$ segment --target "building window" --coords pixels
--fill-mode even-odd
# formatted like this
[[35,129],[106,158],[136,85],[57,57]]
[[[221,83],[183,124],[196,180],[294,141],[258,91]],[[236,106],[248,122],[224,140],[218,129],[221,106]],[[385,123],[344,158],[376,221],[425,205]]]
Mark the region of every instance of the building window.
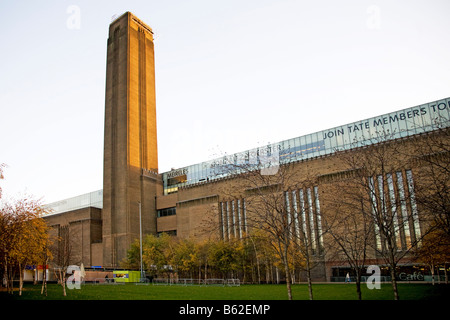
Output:
[[388,173],[384,176],[378,174],[376,181],[378,185],[376,187],[374,177],[368,177],[369,186],[371,197],[372,212],[375,223],[376,246],[379,251],[383,250],[381,238],[380,227],[385,224],[384,229],[391,231],[398,251],[410,248],[415,239],[420,239],[421,234],[417,206],[415,198],[412,171],[407,169],[404,172],[400,171],[393,173]]
[[[293,226],[292,231],[296,238],[305,242],[306,245],[310,247],[313,254],[321,254],[323,251],[323,237],[320,206],[319,193],[318,185],[313,187],[313,188],[299,189],[286,194],[286,201],[288,217],[288,223],[292,223],[291,214],[293,219]],[[292,198],[288,198],[289,194],[291,194]]]
[[375,221],[374,225],[375,233],[376,246],[377,250],[381,251],[382,250],[382,246],[380,234],[379,223],[379,222],[383,221],[379,218],[378,212],[376,194],[375,183],[373,177],[369,177],[368,179],[370,192],[372,217],[373,215]]
[[297,200],[297,193],[296,191],[292,191],[292,201],[294,216],[294,225],[295,235],[298,240],[300,236],[299,221],[298,211]]
[[232,217],[233,233],[234,237],[238,236],[237,235],[236,221],[236,217],[235,202],[235,201],[231,201],[231,207]]
[[230,219],[231,221],[230,216],[230,206],[229,202],[226,202],[226,208],[227,224],[227,235],[229,240],[231,237],[231,224]]
[[170,207],[172,208],[168,208],[157,210],[157,217],[163,217],[167,216],[176,215],[176,207]]
[[247,215],[246,207],[246,203],[245,199],[242,199],[242,208],[243,212],[244,226],[244,230],[247,234],[248,232]]
[[413,179],[412,172],[411,170],[406,170],[406,174],[408,186],[408,190],[410,197],[413,224],[415,233],[416,239],[419,239],[421,236],[418,214],[417,206],[415,198],[414,185]]
[[247,221],[245,203],[245,199],[236,199],[236,200],[220,202],[219,205],[219,217],[221,236],[222,239],[243,238],[247,232]]
[[289,228],[291,224],[291,212],[290,207],[289,192],[285,192],[285,201],[287,217],[287,224]]
[[411,247],[411,241],[412,243],[410,229],[408,221],[409,221],[406,198],[405,193],[403,175],[401,171],[397,171],[399,172],[396,172],[397,181],[397,185],[399,196],[399,201],[404,230],[405,237],[406,243],[406,247],[409,248]]
[[309,229],[311,236],[311,247],[314,253],[316,249],[316,236],[314,220],[313,207],[312,202],[311,189],[307,188],[306,192],[307,196],[308,209],[309,221]]
[[224,203],[222,202],[220,202],[220,207],[219,205],[220,211],[220,223],[222,227],[221,230],[221,238],[224,239],[226,231],[225,228],[225,221],[224,212],[225,214],[224,207]]
[[300,216],[302,229],[303,237],[305,238],[304,240],[305,242],[309,242],[310,238],[309,237],[309,233],[307,227],[306,211],[305,207],[304,194],[303,189],[300,189],[299,191],[299,195],[300,213],[301,213]]
[[239,233],[239,238],[242,238],[243,234],[242,227],[241,210],[240,206],[241,202],[241,201],[239,198],[237,201],[237,215],[238,219]]
[[323,248],[323,236],[321,218],[320,205],[318,188],[316,185],[314,188],[315,205],[316,207],[316,216],[318,233],[319,241],[320,248]]
[[399,252],[402,248],[402,240],[400,234],[400,224],[398,212],[398,208],[396,200],[396,193],[395,195],[393,176],[391,173],[386,174],[388,189],[389,196],[390,206],[392,217],[392,223],[394,230],[394,235],[396,243],[397,249]]

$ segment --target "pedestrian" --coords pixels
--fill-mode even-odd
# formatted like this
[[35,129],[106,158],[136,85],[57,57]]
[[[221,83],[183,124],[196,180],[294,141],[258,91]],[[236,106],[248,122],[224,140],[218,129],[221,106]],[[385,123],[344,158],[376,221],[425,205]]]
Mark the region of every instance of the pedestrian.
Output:
[[347,273],[345,279],[345,281],[346,283],[351,281],[350,278],[350,276],[348,272]]

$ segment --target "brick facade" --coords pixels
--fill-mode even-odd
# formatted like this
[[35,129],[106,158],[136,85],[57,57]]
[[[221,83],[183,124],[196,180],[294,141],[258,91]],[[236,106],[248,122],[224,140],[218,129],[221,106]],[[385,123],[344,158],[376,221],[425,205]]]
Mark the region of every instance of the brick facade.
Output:
[[[319,266],[312,271],[314,280],[330,280],[332,268],[342,264],[338,259],[328,254],[325,249],[333,240],[329,234],[322,232],[336,210],[336,203],[331,200],[337,195],[336,186],[355,174],[357,168],[350,169],[341,155],[363,152],[365,147],[361,146],[342,152],[331,153],[292,161],[288,164],[289,182],[285,181],[282,190],[277,190],[277,175],[273,176],[273,184],[249,187],[243,175],[235,174],[209,180],[205,179],[167,191],[162,173],[158,175],[153,38],[151,29],[133,15],[128,12],[111,23],[109,30],[106,83],[104,161],[103,209],[89,207],[46,216],[45,218],[56,236],[69,231],[74,244],[73,264],[100,265],[109,268],[119,267],[133,241],[139,237],[141,213],[143,234],[171,233],[181,238],[199,239],[212,238],[220,239],[241,238],[251,231],[252,209],[251,204],[257,190],[263,186],[267,192],[282,192],[290,219],[294,219],[293,232],[306,231],[305,236],[310,237],[316,261]],[[422,169],[414,159],[419,155],[412,152],[419,143],[424,143],[436,133],[430,133],[394,139],[386,143],[375,144],[375,148],[389,148],[401,155],[392,170],[382,177],[386,182],[386,195],[399,198],[409,192],[407,182],[414,177],[414,183],[420,183]],[[405,246],[414,236],[416,222],[412,220],[410,226],[398,233],[398,245]],[[368,261],[377,262],[380,257],[371,251]],[[163,209],[174,208],[169,215],[161,214]],[[410,203],[404,209],[411,215],[412,208]],[[322,139],[330,139],[331,133]],[[185,171],[180,170],[182,178]]]

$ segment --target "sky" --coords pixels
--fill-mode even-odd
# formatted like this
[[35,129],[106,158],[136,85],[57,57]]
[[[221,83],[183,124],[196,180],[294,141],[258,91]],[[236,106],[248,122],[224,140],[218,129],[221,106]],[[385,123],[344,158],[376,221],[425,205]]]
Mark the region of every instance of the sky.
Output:
[[106,50],[109,25],[114,17],[129,10],[154,30],[159,172],[163,172],[263,145],[296,137],[450,96],[450,18],[450,2],[446,0],[364,1],[233,0],[63,1],[23,1],[1,0],[0,5],[0,150],[0,163],[7,164],[0,184],[5,198],[29,195],[48,203],[102,189]]

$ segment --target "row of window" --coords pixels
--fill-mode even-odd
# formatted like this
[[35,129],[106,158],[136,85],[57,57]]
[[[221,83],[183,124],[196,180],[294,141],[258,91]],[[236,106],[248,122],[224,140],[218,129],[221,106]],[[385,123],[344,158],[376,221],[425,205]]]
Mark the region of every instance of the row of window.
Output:
[[[322,224],[321,220],[319,194],[318,187],[300,189],[292,191],[286,191],[284,197],[287,210],[287,224],[292,227],[292,232],[295,232],[295,236],[307,243],[313,254],[317,252],[321,253],[323,248]],[[242,238],[248,232],[246,199],[237,199],[235,200],[219,202],[219,214],[221,239]]]
[[[404,170],[368,178],[371,193],[372,211],[374,219],[379,219],[378,215],[383,215],[385,224],[392,221],[392,228],[398,251],[409,249],[416,239],[420,239],[421,235],[417,206],[415,198],[412,170]],[[292,228],[291,233],[307,244],[313,254],[323,254],[323,240],[322,221],[318,186],[316,186],[283,192],[287,215],[287,224]],[[222,239],[241,238],[247,231],[247,214],[245,198],[219,203],[219,218],[221,235]],[[379,223],[374,223],[377,250],[386,250],[379,228]]]
[[[414,242],[421,237],[417,206],[415,196],[412,172],[411,170],[406,170],[389,173],[385,175],[379,175],[375,177],[369,177],[369,183],[372,200],[372,213],[375,219],[381,219],[388,217],[387,221],[392,221],[392,231],[395,238],[395,244],[398,250],[402,250],[409,249]],[[377,224],[375,222],[376,240],[377,250],[383,250],[385,245],[381,235]]]
[[167,216],[176,215],[176,207],[170,207],[172,208],[168,208],[157,210],[157,217],[163,217]]
[[220,227],[221,239],[241,238],[248,232],[247,227],[247,213],[245,199],[231,200],[233,201],[221,202],[219,204],[219,220],[221,228]]
[[288,225],[293,225],[293,231],[297,239],[302,239],[303,243],[307,244],[313,254],[323,252],[323,236],[318,186],[314,186],[313,188],[303,188],[291,191],[287,191],[284,193],[288,219]]

